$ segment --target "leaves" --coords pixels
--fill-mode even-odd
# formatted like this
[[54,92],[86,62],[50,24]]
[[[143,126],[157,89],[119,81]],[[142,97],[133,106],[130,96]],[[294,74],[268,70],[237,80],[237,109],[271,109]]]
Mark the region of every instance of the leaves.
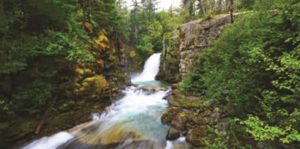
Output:
[[277,127],[273,127],[266,124],[257,117],[251,116],[250,116],[245,120],[240,122],[241,123],[239,124],[246,125],[246,132],[250,133],[254,138],[257,141],[274,140],[280,136],[284,135],[286,132],[283,130]]
[[[235,116],[241,119],[240,123],[251,136],[258,141],[281,141],[281,143],[289,143],[297,140],[299,136],[300,115],[298,113],[300,105],[299,101],[300,97],[300,68],[299,37],[300,27],[293,22],[299,20],[300,9],[298,9],[300,2],[284,2],[277,0],[272,3],[260,3],[264,6],[256,6],[257,12],[248,15],[244,15],[237,19],[233,25],[226,28],[222,35],[215,41],[211,48],[203,50],[198,59],[198,64],[182,84],[181,88],[188,92],[193,92],[205,96],[216,104],[219,103],[233,105]],[[276,7],[276,12],[269,11],[275,9]]]

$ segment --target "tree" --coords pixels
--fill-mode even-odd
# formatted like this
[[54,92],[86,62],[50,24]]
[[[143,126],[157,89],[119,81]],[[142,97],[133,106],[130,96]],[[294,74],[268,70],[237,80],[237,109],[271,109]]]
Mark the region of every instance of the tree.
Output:
[[188,12],[190,16],[193,16],[194,14],[194,10],[195,12],[194,7],[194,2],[196,1],[192,0],[183,0],[183,5],[184,9]]
[[198,0],[198,7],[200,15],[205,15],[206,11],[205,10],[204,2],[203,1],[205,0]]
[[131,33],[130,31],[131,36],[130,36],[131,38],[130,43],[131,45],[135,45],[137,43],[139,31],[139,16],[141,13],[141,7],[140,7],[138,2],[136,1],[138,0],[134,0],[132,1],[133,3],[133,9],[131,10],[130,17],[130,21]]
[[279,0],[272,3],[258,2],[254,9],[256,13],[247,14],[240,16],[232,25],[227,28],[217,40],[213,42],[212,47],[203,50],[200,54],[197,64],[182,85],[182,89],[187,91],[188,94],[195,93],[206,97],[214,105],[229,106],[234,112],[232,118],[235,118],[237,134],[250,135],[255,140],[259,142],[270,142],[280,144],[295,144],[299,147],[300,135],[299,130],[300,118],[299,100],[300,94],[299,88],[300,82],[300,51],[299,32],[300,10],[298,1],[289,1]]
[[142,0],[141,2],[143,9],[143,11],[145,15],[148,20],[152,20],[154,19],[154,15],[157,8],[156,9],[157,1],[155,0]]

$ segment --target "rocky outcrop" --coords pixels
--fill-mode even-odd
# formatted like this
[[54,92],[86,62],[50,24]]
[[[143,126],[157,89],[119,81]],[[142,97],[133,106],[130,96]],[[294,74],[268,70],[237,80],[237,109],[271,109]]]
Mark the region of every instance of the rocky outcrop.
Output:
[[220,106],[213,106],[206,102],[206,100],[200,97],[195,97],[187,96],[183,95],[180,91],[175,89],[172,94],[172,95],[168,97],[168,101],[170,106],[165,113],[161,116],[162,123],[166,124],[170,126],[170,128],[166,137],[167,139],[172,140],[176,139],[182,135],[186,137],[186,141],[193,145],[195,147],[202,147],[206,145],[205,142],[208,138],[209,128],[212,127],[218,128],[217,132],[223,132],[227,129],[229,124],[227,119],[229,111],[225,108],[221,110]]
[[[179,69],[180,55],[178,48],[177,49],[165,48],[167,49],[163,50],[161,57],[160,69],[159,73],[157,77],[158,80],[162,80],[166,81],[170,83],[176,83],[180,81]],[[175,47],[179,47],[179,32],[177,31],[173,33],[174,35],[174,37],[172,39],[174,43],[172,43],[178,45]]]
[[162,80],[166,81],[170,83],[176,83],[180,81],[179,68],[179,64],[180,60],[178,51],[176,50],[175,50],[171,52],[164,56],[165,55],[162,55],[161,60],[160,67],[160,71],[157,77],[158,80]]
[[168,130],[168,132],[167,139],[170,140],[174,140],[179,138],[180,136],[180,131],[172,127]]
[[223,31],[225,27],[231,23],[231,19],[229,14],[224,14],[222,15],[215,16],[212,18],[207,18],[195,21],[192,21],[182,25],[180,28],[180,49],[179,47],[180,57],[179,71],[180,73],[181,79],[184,79],[189,71],[190,67],[195,63],[195,60],[198,54],[201,50],[210,46],[212,41],[220,35]]

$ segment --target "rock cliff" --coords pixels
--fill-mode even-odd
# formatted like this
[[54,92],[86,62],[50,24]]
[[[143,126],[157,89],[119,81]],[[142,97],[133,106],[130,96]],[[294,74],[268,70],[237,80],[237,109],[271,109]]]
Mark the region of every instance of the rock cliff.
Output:
[[191,66],[193,65],[198,54],[201,50],[210,46],[213,40],[214,39],[218,37],[222,32],[225,26],[229,25],[231,22],[231,18],[229,14],[225,14],[221,15],[218,15],[211,18],[207,18],[199,20],[189,22],[185,24],[184,24],[179,28],[180,32],[180,45],[179,49],[180,57],[179,70],[181,78],[182,79],[184,79],[189,71]]

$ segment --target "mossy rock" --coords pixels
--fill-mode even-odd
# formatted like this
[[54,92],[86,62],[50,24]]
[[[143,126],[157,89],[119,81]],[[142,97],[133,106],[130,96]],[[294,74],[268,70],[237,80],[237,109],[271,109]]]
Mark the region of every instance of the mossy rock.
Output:
[[204,146],[205,144],[205,138],[207,135],[208,131],[208,127],[206,126],[198,126],[194,127],[195,128],[189,130],[186,136],[186,138],[187,142],[188,142],[195,146]]
[[161,118],[162,123],[165,124],[170,124],[175,117],[181,110],[181,109],[174,107],[168,109],[166,109],[168,110],[164,112]]
[[169,100],[169,104],[173,106],[180,107],[187,109],[195,109],[193,108],[202,109],[206,104],[204,103],[206,103],[204,99],[199,97],[200,98],[195,99],[179,98],[174,98]]
[[172,127],[170,128],[169,129],[167,135],[166,139],[167,138],[169,140],[175,140],[179,138],[180,136],[180,131]]
[[88,68],[84,68],[76,67],[75,72],[81,76],[90,76],[94,74],[94,72],[92,70]]
[[179,130],[184,131],[187,129],[186,125],[190,120],[191,119],[189,115],[190,115],[189,113],[185,111],[180,111],[182,112],[178,112],[176,116],[172,118],[174,119],[171,122],[171,126]]
[[85,78],[82,82],[80,87],[79,90],[76,90],[80,93],[88,93],[89,95],[93,95],[93,93],[97,93],[95,94],[101,93],[109,87],[108,81],[106,80],[104,76],[100,75],[95,75],[97,76],[89,77]]

